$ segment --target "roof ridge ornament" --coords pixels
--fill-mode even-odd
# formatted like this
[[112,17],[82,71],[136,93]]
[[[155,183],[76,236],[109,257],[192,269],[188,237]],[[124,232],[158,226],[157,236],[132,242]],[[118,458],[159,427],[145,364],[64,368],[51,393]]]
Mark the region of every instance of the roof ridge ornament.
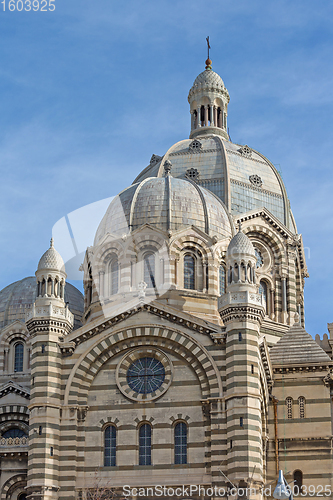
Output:
[[164,163],[164,171],[166,176],[169,176],[172,168],[172,163],[167,159]]
[[50,248],[54,248],[54,239],[55,238],[51,237],[50,244]]

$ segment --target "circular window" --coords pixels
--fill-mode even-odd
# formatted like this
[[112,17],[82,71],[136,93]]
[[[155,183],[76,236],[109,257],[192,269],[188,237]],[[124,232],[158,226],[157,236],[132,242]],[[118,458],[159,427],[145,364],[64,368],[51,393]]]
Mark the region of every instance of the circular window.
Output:
[[122,393],[127,397],[134,400],[152,400],[157,398],[166,392],[171,383],[172,377],[172,365],[170,360],[166,354],[156,349],[148,349],[140,347],[131,351],[123,357],[117,367],[116,376],[117,385]]
[[132,390],[140,394],[149,394],[154,392],[161,387],[165,378],[165,371],[161,362],[154,358],[150,357],[144,357],[136,360],[129,368],[127,372],[127,380],[128,384]]

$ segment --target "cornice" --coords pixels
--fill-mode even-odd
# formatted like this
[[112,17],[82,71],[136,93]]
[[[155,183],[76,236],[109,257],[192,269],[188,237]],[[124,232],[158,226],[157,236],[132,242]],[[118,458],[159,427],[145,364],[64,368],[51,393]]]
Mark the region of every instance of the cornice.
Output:
[[218,334],[221,328],[208,325],[202,320],[198,318],[192,319],[186,315],[178,314],[149,303],[150,304],[143,304],[121,313],[112,318],[105,320],[100,323],[95,325],[79,334],[75,338],[67,339],[64,337],[60,339],[59,346],[63,355],[71,355],[74,351],[76,347],[85,341],[101,333],[107,329],[118,325],[127,319],[137,314],[142,311],[146,311],[152,314],[168,321],[187,328],[195,332],[210,335]]
[[[276,374],[284,374],[303,373],[307,374],[320,371],[326,371],[330,369],[330,365],[324,364],[326,365],[288,365],[288,367],[282,366],[275,366],[273,369],[273,373]],[[329,376],[329,374],[325,377],[325,378]]]
[[225,325],[233,321],[254,321],[260,324],[262,323],[264,316],[264,310],[262,307],[258,307],[243,305],[233,305],[229,306],[225,306],[223,310],[219,312],[221,317]]

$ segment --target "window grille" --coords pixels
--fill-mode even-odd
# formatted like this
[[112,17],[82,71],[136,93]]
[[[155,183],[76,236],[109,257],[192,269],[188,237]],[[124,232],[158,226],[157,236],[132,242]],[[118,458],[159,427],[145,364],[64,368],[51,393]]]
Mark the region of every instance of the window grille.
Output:
[[184,256],[184,288],[187,289],[195,289],[195,260],[193,256],[187,254],[187,255]]
[[303,397],[299,397],[298,401],[299,403],[299,417],[301,418],[305,418],[305,398]]
[[292,405],[293,407],[293,399],[290,397],[289,396],[286,400],[287,412],[287,417],[288,419],[292,419],[293,417],[293,411]]
[[174,451],[175,449],[175,464],[187,464],[187,425],[183,422],[179,422],[175,427],[174,436],[175,446]]
[[117,259],[115,259],[111,262],[110,267],[110,295],[113,295],[118,293],[118,286],[119,268]]
[[144,260],[144,281],[147,285],[147,288],[155,288],[155,255],[152,253],[150,253],[145,255]]
[[112,425],[105,428],[104,435],[104,466],[107,467],[112,466],[116,466],[116,427]]
[[151,465],[151,426],[148,424],[143,424],[139,430],[139,465]]
[[226,293],[226,273],[224,265],[221,264],[219,268],[219,294],[222,295]]
[[14,364],[14,371],[17,372],[22,372],[23,370],[23,361],[24,347],[22,343],[18,343],[15,345]]

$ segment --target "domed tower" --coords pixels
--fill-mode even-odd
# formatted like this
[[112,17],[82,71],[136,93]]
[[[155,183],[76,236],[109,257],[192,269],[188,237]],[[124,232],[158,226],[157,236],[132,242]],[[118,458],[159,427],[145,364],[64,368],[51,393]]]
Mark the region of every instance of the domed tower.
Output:
[[246,291],[254,293],[256,292],[256,281],[255,272],[257,259],[253,245],[249,238],[242,232],[240,223],[239,226],[239,231],[233,238],[228,246],[227,255],[228,282],[227,289],[228,293],[236,291]]
[[228,277],[227,292],[222,298],[222,306],[220,313],[226,327],[226,357],[227,375],[226,388],[227,416],[228,470],[227,474],[231,481],[240,488],[246,487],[255,488],[258,492],[263,485],[262,418],[262,400],[259,369],[260,363],[259,340],[260,329],[264,316],[264,309],[262,296],[256,292],[255,277],[255,271],[256,259],[254,247],[249,238],[243,233],[240,226],[239,231],[232,239],[228,247],[227,254]]
[[31,336],[32,355],[31,368],[30,429],[29,449],[28,484],[29,499],[34,500],[54,499],[58,498],[59,444],[61,393],[61,371],[62,361],[59,346],[60,339],[70,333],[74,324],[74,317],[64,300],[64,294],[66,274],[63,260],[54,247],[52,238],[50,247],[40,259],[36,273],[37,285],[37,298],[31,310],[26,313],[26,324]]
[[191,121],[191,128],[190,139],[200,135],[216,134],[221,136],[226,139],[229,139],[227,128],[227,109],[230,98],[227,90],[221,77],[213,71],[211,66],[212,61],[207,58],[205,71],[199,74],[195,80],[189,92],[188,101],[190,105]]
[[50,248],[44,253],[39,262],[36,273],[37,287],[37,294],[36,305],[50,304],[50,297],[55,305],[59,305],[60,307],[64,305],[65,285],[65,281],[67,276],[63,260],[61,256],[54,247],[54,241],[52,237],[50,244]]

